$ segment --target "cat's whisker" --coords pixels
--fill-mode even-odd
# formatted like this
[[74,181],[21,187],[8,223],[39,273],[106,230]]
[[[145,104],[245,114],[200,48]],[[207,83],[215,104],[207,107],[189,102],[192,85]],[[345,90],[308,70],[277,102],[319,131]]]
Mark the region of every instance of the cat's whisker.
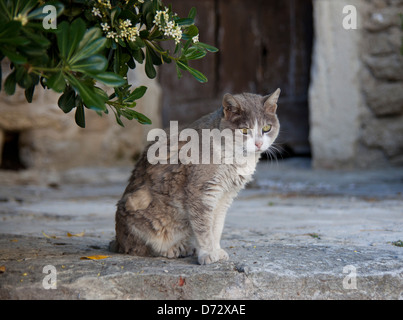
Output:
[[267,152],[270,157],[270,161],[272,164],[274,159],[275,161],[278,166],[278,161],[276,151],[273,151],[273,146],[270,146],[268,150],[267,151]]
[[277,158],[277,154],[278,155],[282,158],[280,159],[284,159],[282,154],[284,150],[281,146],[273,145],[269,148],[273,149],[270,151],[274,150],[274,152]]

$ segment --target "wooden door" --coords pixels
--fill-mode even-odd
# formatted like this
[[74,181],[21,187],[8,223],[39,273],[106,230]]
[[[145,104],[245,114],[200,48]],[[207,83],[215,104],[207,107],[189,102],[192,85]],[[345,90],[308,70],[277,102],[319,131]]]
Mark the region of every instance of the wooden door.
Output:
[[312,0],[199,0],[195,1],[183,0],[165,1],[165,5],[171,3],[175,11],[181,16],[186,16],[192,6],[196,6],[198,14],[196,23],[200,31],[200,41],[217,46],[220,51],[192,64],[209,78],[208,84],[200,84],[188,74],[178,81],[174,65],[167,65],[160,69],[160,80],[163,90],[163,125],[168,125],[170,120],[178,120],[182,122],[190,122],[220,107],[222,94],[231,93],[251,92],[265,95],[280,87],[282,91],[278,111],[281,124],[281,131],[278,142],[290,154],[304,155],[310,152],[308,137],[309,133],[308,92],[309,87],[313,30],[312,7]]

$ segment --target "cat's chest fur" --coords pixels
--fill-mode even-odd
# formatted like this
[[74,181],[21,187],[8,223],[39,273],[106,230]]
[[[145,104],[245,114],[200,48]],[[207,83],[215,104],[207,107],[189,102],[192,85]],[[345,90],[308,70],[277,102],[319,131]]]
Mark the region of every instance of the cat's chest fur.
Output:
[[227,192],[238,192],[245,187],[246,184],[252,180],[256,167],[257,161],[254,154],[252,159],[252,157],[242,165],[235,165],[237,164],[229,165],[220,165],[214,175],[210,182],[220,187],[222,191]]

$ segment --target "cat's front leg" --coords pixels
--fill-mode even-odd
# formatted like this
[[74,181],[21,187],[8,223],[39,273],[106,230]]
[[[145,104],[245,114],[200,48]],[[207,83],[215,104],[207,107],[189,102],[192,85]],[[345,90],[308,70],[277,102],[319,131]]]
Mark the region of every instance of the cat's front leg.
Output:
[[208,230],[200,230],[197,226],[194,228],[194,232],[198,245],[198,251],[197,249],[198,256],[198,260],[199,264],[204,265],[213,263],[223,259],[228,259],[228,254],[225,258],[226,252],[220,248],[217,249],[214,244],[214,237],[212,229]]
[[214,237],[214,249],[220,251],[220,260],[228,260],[229,256],[225,250],[221,249],[221,245],[220,245],[222,233],[223,231],[225,219],[227,212],[233,200],[237,193],[235,192],[225,192],[218,201],[214,211],[213,231]]
[[[228,255],[219,245],[219,239],[215,233],[216,229],[214,226],[216,215],[215,209],[218,201],[216,196],[210,195],[198,201],[195,199],[189,207],[189,215],[190,221],[198,246],[198,261],[201,265],[210,264],[222,260],[228,260]],[[222,232],[222,228],[220,228]]]

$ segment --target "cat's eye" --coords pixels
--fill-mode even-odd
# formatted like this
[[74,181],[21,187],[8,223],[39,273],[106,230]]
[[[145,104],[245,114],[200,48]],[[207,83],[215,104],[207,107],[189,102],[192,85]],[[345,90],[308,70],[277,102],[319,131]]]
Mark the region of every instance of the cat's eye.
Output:
[[239,130],[243,133],[241,134],[247,135],[248,134],[248,130],[250,129],[247,128],[243,128]]
[[271,125],[267,125],[263,127],[262,130],[264,133],[269,133],[267,132],[271,131],[272,127]]

